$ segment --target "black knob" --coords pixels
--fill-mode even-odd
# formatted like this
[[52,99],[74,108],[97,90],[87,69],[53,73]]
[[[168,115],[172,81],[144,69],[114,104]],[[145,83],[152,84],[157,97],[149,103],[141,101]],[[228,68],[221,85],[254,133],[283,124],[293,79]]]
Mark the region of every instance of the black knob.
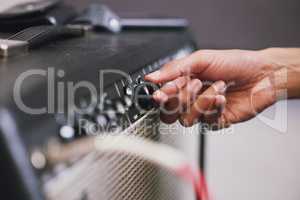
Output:
[[134,90],[134,98],[133,98],[135,105],[138,109],[146,110],[150,110],[155,107],[157,107],[157,105],[153,99],[152,96],[154,92],[158,89],[158,86],[152,83],[148,82],[143,82],[135,87]]
[[124,87],[124,94],[129,97],[131,98],[134,94],[134,91],[137,86],[137,84],[130,84]]
[[102,114],[99,114],[95,116],[95,122],[100,126],[104,128],[106,127],[109,121],[108,117],[106,115]]

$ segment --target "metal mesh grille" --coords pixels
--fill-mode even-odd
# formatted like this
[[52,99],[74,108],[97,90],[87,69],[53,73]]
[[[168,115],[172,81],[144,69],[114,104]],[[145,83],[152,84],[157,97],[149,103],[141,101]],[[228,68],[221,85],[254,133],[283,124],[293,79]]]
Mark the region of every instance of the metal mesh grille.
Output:
[[[183,200],[190,200],[194,199],[194,195],[192,187],[170,173],[139,158],[119,153],[99,153],[93,152],[45,184],[45,194],[49,200],[112,200]],[[176,134],[160,138],[158,133],[159,117],[157,112],[153,112],[146,118],[138,123],[129,133],[137,135],[142,137],[160,142],[168,143],[176,145]],[[170,141],[160,141],[166,138]]]

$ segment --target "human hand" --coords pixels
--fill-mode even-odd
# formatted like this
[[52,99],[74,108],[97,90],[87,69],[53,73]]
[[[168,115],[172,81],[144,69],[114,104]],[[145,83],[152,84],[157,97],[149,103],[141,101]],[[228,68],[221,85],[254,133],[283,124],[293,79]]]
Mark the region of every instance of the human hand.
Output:
[[163,84],[160,90],[154,93],[153,98],[162,105],[161,120],[166,123],[173,123],[178,119],[185,126],[191,126],[197,122],[207,123],[211,125],[213,129],[218,129],[226,127],[233,123],[241,122],[250,119],[277,101],[276,92],[284,84],[277,81],[282,79],[283,58],[277,59],[275,55],[282,49],[277,51],[271,50],[255,51],[233,50],[200,50],[185,58],[168,63],[160,70],[147,75],[144,79],[159,84]]

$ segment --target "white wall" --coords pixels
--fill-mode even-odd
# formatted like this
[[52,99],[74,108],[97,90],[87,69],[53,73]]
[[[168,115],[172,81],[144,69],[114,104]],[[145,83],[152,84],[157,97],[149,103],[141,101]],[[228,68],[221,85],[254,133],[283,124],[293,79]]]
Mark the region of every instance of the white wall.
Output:
[[[207,138],[207,165],[208,181],[212,191],[215,200],[300,200],[300,120],[300,101],[288,101],[288,106],[287,133],[280,133],[266,125],[260,119],[255,119],[243,124],[233,126],[232,134],[219,135],[215,133]],[[274,107],[263,114],[269,116],[275,113]]]

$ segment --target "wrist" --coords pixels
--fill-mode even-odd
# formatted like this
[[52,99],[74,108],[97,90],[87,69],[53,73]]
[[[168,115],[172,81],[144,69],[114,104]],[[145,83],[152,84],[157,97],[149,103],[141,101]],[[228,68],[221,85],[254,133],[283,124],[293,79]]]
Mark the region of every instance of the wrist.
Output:
[[277,99],[296,98],[300,98],[300,48],[272,48],[266,49],[261,51],[264,58],[268,60],[269,66],[273,74],[273,79],[274,88],[276,93]]

